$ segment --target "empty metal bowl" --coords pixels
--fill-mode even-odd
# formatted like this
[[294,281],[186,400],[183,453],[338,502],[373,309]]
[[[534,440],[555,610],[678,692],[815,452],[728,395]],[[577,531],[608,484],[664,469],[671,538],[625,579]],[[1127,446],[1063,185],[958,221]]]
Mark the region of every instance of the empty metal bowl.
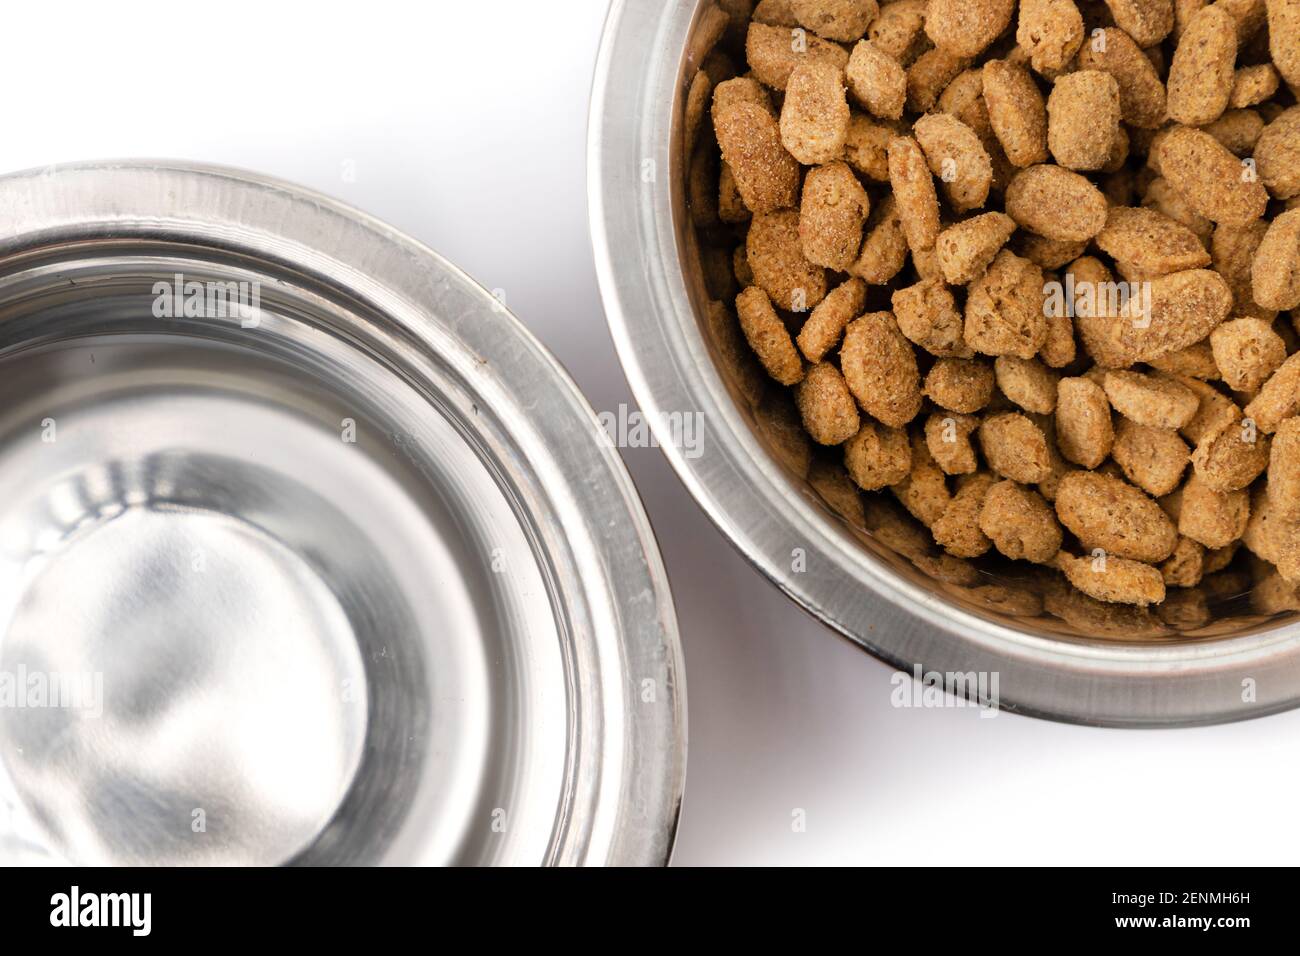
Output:
[[[715,3],[613,0],[598,58],[589,125],[588,192],[598,274],[612,334],[631,386],[678,475],[709,516],[749,560],[809,612],[886,661],[958,693],[997,682],[996,707],[1086,723],[1151,726],[1213,722],[1268,714],[1300,703],[1300,626],[1294,613],[1272,609],[1243,560],[1154,612],[1094,602],[1045,576],[991,563],[974,567],[946,560],[922,530],[883,495],[862,496],[835,476],[835,459],[810,450],[789,397],[757,376],[730,309],[731,250],[740,240],[735,232],[694,228],[687,204],[684,112],[688,90],[711,46],[721,41],[743,71],[743,51]],[[703,434],[688,447],[674,441],[674,427],[685,415],[699,422]]]
[[426,248],[358,212],[314,193],[236,171],[157,163],[91,163],[0,177],[0,862],[103,864],[663,864],[671,849],[683,782],[686,714],[675,618],[657,547],[627,475],[572,381],[496,300]]

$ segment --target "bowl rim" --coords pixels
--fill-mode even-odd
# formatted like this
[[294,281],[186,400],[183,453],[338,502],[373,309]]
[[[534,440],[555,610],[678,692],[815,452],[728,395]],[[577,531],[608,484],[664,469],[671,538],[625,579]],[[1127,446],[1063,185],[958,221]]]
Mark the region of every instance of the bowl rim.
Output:
[[[566,667],[568,727],[564,777],[548,861],[569,864],[662,865],[671,858],[685,782],[687,733],[686,688],[676,614],[661,554],[635,485],[587,400],[558,361],[497,298],[432,249],[356,208],[320,193],[258,173],[185,161],[139,159],[60,164],[0,176],[0,210],[7,227],[0,239],[0,259],[71,242],[136,240],[186,243],[221,253],[252,255],[353,297],[386,323],[401,369],[446,368],[441,402],[464,422],[474,423],[483,402],[508,429],[486,424],[465,439],[510,484],[520,518],[542,526],[535,546],[554,573],[550,586]],[[656,706],[647,706],[641,692],[646,678],[658,680]]]
[[[676,109],[695,67],[687,41],[706,3],[661,4],[655,0],[613,0],[601,38],[589,114],[587,160],[589,218],[598,278],[612,338],[628,381],[675,472],[710,519],[754,566],[812,615],[894,667],[944,674],[975,671],[1000,674],[1003,709],[1070,722],[1115,726],[1175,726],[1222,722],[1282,711],[1300,704],[1300,622],[1294,621],[1261,632],[1198,642],[1138,645],[1110,642],[1067,642],[1010,628],[971,613],[904,579],[856,544],[850,535],[803,496],[765,450],[742,417],[707,351],[680,267],[682,189],[675,159],[681,152]],[[690,458],[675,444],[665,424],[668,414],[699,413],[704,424],[704,453]],[[791,571],[791,548],[806,548],[808,572]],[[864,589],[879,600],[863,601]]]

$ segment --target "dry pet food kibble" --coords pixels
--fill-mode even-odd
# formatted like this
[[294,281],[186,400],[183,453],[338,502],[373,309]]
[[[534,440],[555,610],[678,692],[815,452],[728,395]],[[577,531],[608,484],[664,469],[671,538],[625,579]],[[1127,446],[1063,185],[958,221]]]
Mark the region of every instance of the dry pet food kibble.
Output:
[[804,165],[828,163],[841,157],[846,143],[850,117],[850,110],[845,97],[842,68],[826,61],[808,60],[796,66],[789,77],[779,123],[782,144],[795,159]]
[[1061,166],[1078,171],[1102,170],[1110,161],[1120,130],[1121,111],[1118,84],[1113,76],[1101,70],[1082,70],[1059,77],[1047,99],[1049,151]]
[[854,99],[871,113],[880,118],[898,120],[903,114],[907,85],[906,74],[900,62],[867,39],[856,43],[845,70],[849,91]]
[[845,272],[856,260],[861,246],[863,230],[869,211],[869,197],[849,167],[844,162],[836,161],[810,170],[805,178],[800,212],[799,229],[804,257],[814,264]]
[[1134,639],[1201,630],[1253,585],[1245,614],[1300,612],[1300,0],[739,0],[705,7],[681,93],[679,160],[709,308],[704,326],[734,393],[748,403],[778,460],[809,480],[833,512],[983,613],[1057,616],[1059,626]]

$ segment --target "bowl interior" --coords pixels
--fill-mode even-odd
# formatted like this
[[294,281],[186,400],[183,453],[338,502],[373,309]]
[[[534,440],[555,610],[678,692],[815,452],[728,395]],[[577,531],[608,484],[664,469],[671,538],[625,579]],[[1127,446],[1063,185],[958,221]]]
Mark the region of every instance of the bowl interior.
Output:
[[[1097,601],[1070,587],[1057,571],[992,555],[973,560],[952,557],[936,546],[930,533],[887,492],[860,492],[843,469],[841,451],[814,445],[804,432],[790,392],[767,377],[740,333],[733,302],[739,290],[733,257],[743,254],[746,223],[724,223],[708,208],[710,191],[716,204],[719,164],[707,106],[697,115],[688,95],[694,78],[711,50],[710,70],[744,73],[743,34],[732,28],[720,34],[705,2],[698,6],[679,64],[669,157],[672,173],[672,213],[680,267],[710,364],[701,374],[720,376],[738,412],[791,495],[808,501],[823,532],[852,541],[864,582],[886,567],[889,575],[980,618],[1025,634],[1068,643],[1141,646],[1217,641],[1276,630],[1297,620],[1295,593],[1244,547],[1213,555],[1215,568],[1192,587],[1170,588],[1166,601],[1149,609]],[[870,285],[864,312],[889,310],[891,292],[918,280],[910,259],[900,275],[887,286]],[[888,187],[865,183],[874,207]],[[792,334],[803,316],[787,315]],[[694,151],[689,147],[687,130],[696,130]]]
[[[562,638],[546,567],[512,501],[456,418],[359,338],[361,307],[300,276],[163,242],[99,242],[6,261],[0,289],[0,672],[23,676],[24,706],[0,708],[0,804],[11,810],[0,832],[0,860],[92,864],[310,864],[542,862],[552,853],[571,737]],[[233,290],[229,307],[188,309],[192,289],[207,297],[215,287]],[[66,697],[62,705],[31,697],[32,681]],[[511,828],[492,827],[509,807]]]

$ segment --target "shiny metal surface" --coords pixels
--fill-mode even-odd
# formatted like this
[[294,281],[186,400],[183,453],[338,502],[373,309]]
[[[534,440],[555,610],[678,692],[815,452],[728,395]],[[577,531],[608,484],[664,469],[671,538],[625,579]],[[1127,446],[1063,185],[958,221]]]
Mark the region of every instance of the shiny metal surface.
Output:
[[[556,363],[491,296],[424,247],[344,206],[293,187],[228,170],[148,163],[99,163],[0,177],[0,618],[0,785],[0,862],[116,864],[641,864],[665,862],[672,846],[684,775],[685,709],[675,617],[657,548],[627,475],[586,403]],[[243,290],[235,310],[208,296],[212,289]]]
[[[706,320],[709,304],[700,243],[685,206],[682,117],[685,94],[705,52],[695,27],[708,3],[614,0],[607,20],[594,83],[588,142],[589,206],[598,273],[612,334],[631,386],[679,477],[715,523],[761,571],[809,612],[879,657],[907,671],[999,675],[1000,708],[1076,722],[1129,726],[1162,726],[1227,721],[1271,713],[1300,704],[1300,625],[1294,616],[1254,613],[1247,582],[1210,602],[1211,620],[1192,627],[1176,626],[1156,617],[1084,608],[1073,620],[1044,614],[1040,580],[984,578],[999,589],[998,603],[980,602],[982,590],[924,573],[865,525],[846,520],[807,478],[807,467],[784,438],[792,415],[781,403],[752,395]],[[703,426],[702,452],[694,453],[673,444],[667,422],[696,415]],[[1015,615],[1020,597],[1031,610]]]

